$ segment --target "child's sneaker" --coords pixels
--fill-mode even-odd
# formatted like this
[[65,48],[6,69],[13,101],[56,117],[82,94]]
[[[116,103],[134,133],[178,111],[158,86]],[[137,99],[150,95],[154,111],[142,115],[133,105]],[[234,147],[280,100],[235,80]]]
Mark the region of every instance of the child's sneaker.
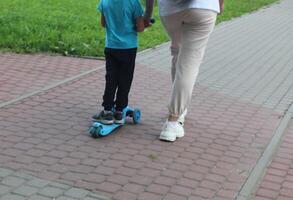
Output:
[[108,111],[104,110],[102,111],[98,114],[97,114],[92,117],[94,121],[100,122],[100,123],[108,125],[113,124],[114,122],[113,112],[112,111]]
[[166,141],[173,142],[177,139],[175,138],[179,138],[184,136],[184,129],[182,125],[177,121],[169,121],[167,120],[163,127],[163,129],[160,135],[159,139],[162,140]]
[[114,123],[119,124],[124,124],[125,120],[123,117],[123,112],[121,111],[115,111],[114,116]]

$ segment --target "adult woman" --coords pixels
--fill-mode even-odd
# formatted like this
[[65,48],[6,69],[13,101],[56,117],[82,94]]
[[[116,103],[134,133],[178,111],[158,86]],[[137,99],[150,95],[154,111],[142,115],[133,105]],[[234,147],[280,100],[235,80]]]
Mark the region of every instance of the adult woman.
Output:
[[169,105],[169,116],[164,126],[159,138],[163,140],[172,142],[179,138],[184,136],[184,119],[187,112],[187,108],[190,102],[194,85],[210,34],[214,27],[217,16],[223,9],[224,0],[158,0],[159,10],[162,22],[171,40],[172,70],[171,69],[172,79],[172,90]]

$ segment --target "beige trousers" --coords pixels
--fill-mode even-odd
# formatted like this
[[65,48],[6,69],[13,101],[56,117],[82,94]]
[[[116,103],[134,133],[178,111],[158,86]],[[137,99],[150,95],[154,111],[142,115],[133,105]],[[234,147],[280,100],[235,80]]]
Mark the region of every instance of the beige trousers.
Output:
[[187,109],[190,102],[194,85],[199,71],[199,67],[202,61],[209,36],[214,27],[217,16],[217,13],[213,11],[200,9],[188,9],[169,16],[161,17],[161,20],[171,40],[172,70],[171,68],[172,81],[173,82],[169,105],[169,111],[171,116],[178,117]]

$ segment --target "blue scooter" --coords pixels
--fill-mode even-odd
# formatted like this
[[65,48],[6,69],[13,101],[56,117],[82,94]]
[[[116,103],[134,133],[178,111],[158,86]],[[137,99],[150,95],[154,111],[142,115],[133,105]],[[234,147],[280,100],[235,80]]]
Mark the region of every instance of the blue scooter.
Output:
[[[93,122],[93,123],[89,130],[90,135],[94,138],[102,137],[108,135],[114,131],[118,128],[124,125],[125,125],[126,121],[125,119],[123,124],[113,124],[109,125],[103,124],[99,122]],[[140,123],[141,113],[140,109],[133,109],[129,107],[126,107],[123,111],[123,118],[126,119],[126,117],[130,117],[133,119],[133,123],[136,124]]]

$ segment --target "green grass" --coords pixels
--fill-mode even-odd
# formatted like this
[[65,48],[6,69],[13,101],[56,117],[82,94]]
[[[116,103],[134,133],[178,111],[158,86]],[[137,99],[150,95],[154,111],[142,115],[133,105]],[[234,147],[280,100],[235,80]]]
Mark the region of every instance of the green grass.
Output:
[[[88,56],[102,56],[104,45],[104,31],[101,27],[99,21],[99,16],[96,11],[97,0],[87,0],[83,1],[77,0],[0,0],[0,50],[21,53],[26,53],[49,52],[55,53]],[[255,10],[261,7],[269,4],[278,0],[226,0],[225,12],[218,18],[218,22],[230,19]],[[150,28],[140,35],[140,50],[152,47],[168,40],[166,35],[159,20],[157,6],[154,12],[154,16],[157,22]]]

